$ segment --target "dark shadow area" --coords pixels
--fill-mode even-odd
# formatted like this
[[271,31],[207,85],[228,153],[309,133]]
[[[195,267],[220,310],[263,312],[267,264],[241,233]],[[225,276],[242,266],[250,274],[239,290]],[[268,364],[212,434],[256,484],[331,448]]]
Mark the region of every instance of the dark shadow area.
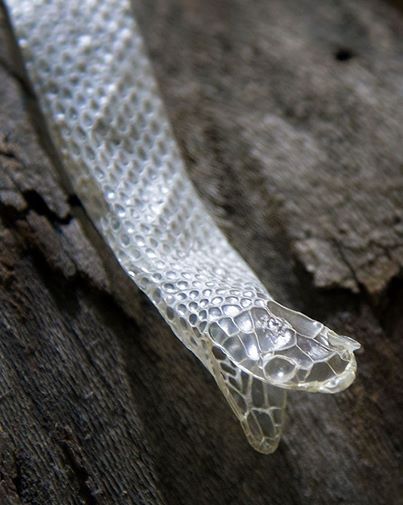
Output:
[[350,60],[355,56],[353,51],[351,49],[345,48],[340,48],[335,52],[334,56],[336,60],[342,62],[346,62]]

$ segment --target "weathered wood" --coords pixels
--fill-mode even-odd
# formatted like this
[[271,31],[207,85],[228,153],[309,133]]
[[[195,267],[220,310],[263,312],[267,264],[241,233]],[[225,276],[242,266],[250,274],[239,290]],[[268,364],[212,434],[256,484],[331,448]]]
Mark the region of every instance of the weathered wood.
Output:
[[146,298],[127,280],[89,222],[76,197],[62,183],[30,106],[34,100],[19,71],[3,13],[0,22],[0,299],[0,504],[246,504],[403,504],[402,429],[403,402],[402,381],[403,284],[401,278],[403,249],[403,110],[401,105],[403,15],[396,2],[373,0],[342,2],[303,0],[199,0],[158,0],[135,3],[134,8],[146,39],[177,136],[198,189],[230,239],[279,299],[359,339],[365,348],[359,356],[359,378],[347,392],[335,396],[291,394],[286,435],[276,455],[266,457],[252,451],[210,376],[173,336]]

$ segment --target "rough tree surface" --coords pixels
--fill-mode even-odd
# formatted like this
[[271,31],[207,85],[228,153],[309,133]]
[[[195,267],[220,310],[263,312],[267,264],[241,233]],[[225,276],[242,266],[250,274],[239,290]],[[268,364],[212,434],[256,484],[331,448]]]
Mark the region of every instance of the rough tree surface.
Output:
[[295,504],[402,505],[403,395],[402,383],[403,343],[403,212],[402,3],[377,0],[342,1],[288,0],[137,0],[133,6],[142,28],[173,125],[193,180],[227,236],[278,299],[357,339],[363,344],[357,381],[348,391],[334,396],[291,393],[286,433],[277,453],[264,457],[251,449],[209,374],[177,340],[148,301],[123,274],[89,222],[76,196],[67,189],[53,160],[34,108],[35,98],[25,82],[15,54],[4,10],[0,10],[0,299],[0,505],[139,504],[191,505],[225,504],[282,505]]

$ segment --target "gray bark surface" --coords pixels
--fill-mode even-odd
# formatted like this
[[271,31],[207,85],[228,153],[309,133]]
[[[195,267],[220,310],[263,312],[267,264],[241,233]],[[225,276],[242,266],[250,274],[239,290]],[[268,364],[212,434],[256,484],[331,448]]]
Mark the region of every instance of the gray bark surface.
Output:
[[278,300],[360,340],[364,349],[358,354],[359,376],[349,391],[336,395],[290,394],[286,432],[278,451],[270,457],[252,451],[210,375],[173,335],[144,295],[126,278],[61,176],[35,109],[35,98],[26,82],[14,50],[4,8],[0,12],[0,505],[128,504],[189,505],[225,504],[281,505],[296,504],[403,505],[403,404],[402,375],[403,347],[403,108],[401,104],[403,73],[403,8],[399,1],[229,0],[153,0],[134,4],[173,126],[193,180],[221,228]]

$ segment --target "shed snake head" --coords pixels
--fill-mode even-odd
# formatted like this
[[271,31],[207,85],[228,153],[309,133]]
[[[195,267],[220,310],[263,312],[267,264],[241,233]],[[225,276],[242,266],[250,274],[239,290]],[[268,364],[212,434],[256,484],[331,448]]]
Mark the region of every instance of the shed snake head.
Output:
[[332,393],[344,391],[355,379],[356,365],[354,353],[360,346],[356,341],[348,337],[339,335],[321,323],[270,300],[264,307],[256,307],[240,312],[232,317],[225,317],[210,323],[209,334],[215,345],[219,348],[238,366],[247,373],[251,374],[262,381],[280,388],[313,392]]

